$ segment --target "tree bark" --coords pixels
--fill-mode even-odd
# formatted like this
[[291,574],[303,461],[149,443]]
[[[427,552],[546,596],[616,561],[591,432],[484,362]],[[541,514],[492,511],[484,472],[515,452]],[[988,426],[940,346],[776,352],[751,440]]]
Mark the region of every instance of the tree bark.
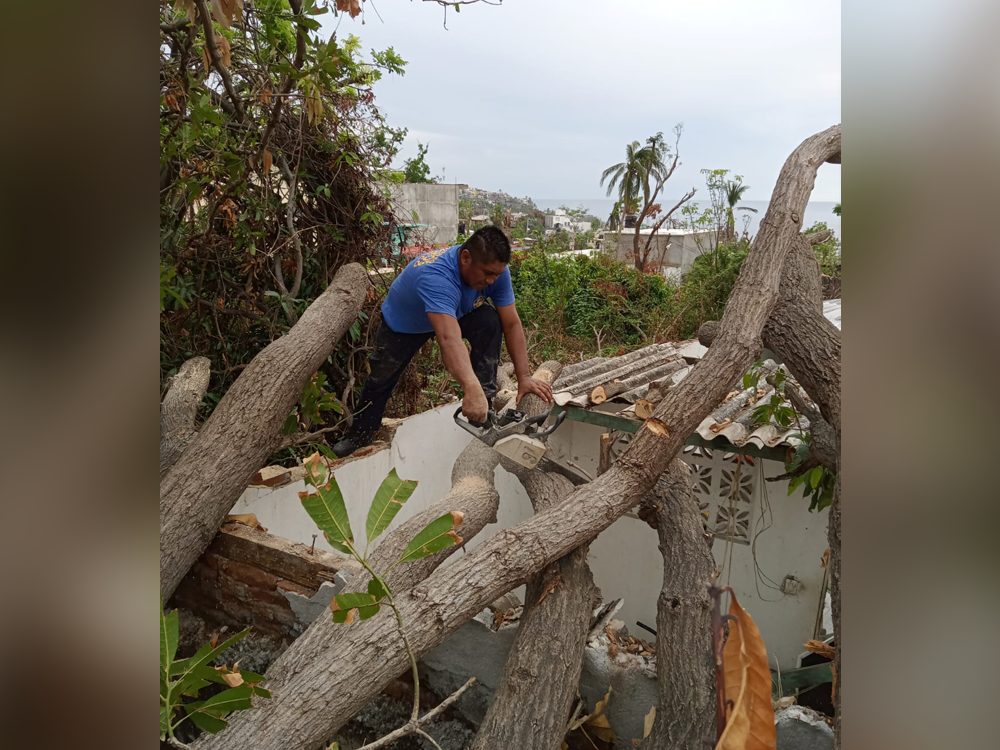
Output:
[[[487,750],[498,747],[558,750],[565,735],[569,712],[577,692],[590,619],[600,596],[586,560],[590,545],[585,545],[548,566],[529,581],[516,640],[507,658],[499,685],[470,750]],[[573,484],[566,477],[523,468],[510,463],[509,467],[521,480],[536,513],[543,512],[573,492]],[[562,369],[560,362],[545,362],[533,376],[551,385]],[[530,417],[548,407],[535,395],[527,394],[518,407]]]
[[[487,750],[500,747],[558,750],[566,733],[568,716],[578,688],[590,619],[600,596],[586,560],[590,545],[585,545],[546,567],[532,578],[526,588],[525,603],[515,642],[507,658],[498,688],[470,750]],[[563,476],[531,471],[522,480],[537,513],[569,495],[574,486]]]
[[168,390],[161,404],[160,413],[160,480],[176,461],[193,439],[195,435],[195,420],[199,406],[209,385],[210,375],[210,359],[198,356],[186,361],[172,379]]
[[[786,161],[756,242],[748,256],[728,302],[717,341],[679,384],[671,389],[613,467],[593,482],[583,485],[547,511],[503,531],[394,599],[405,623],[417,624],[407,637],[418,656],[437,645],[488,604],[530,578],[542,568],[592,540],[648,492],[700,422],[725,398],[732,383],[747,370],[761,350],[760,336],[778,298],[778,288],[785,257],[800,229],[801,217],[819,165],[840,154],[840,125],[805,140]],[[264,704],[281,704],[281,710],[269,710],[270,721],[260,721],[261,709],[239,715],[225,732],[197,743],[198,750],[253,747],[269,750],[302,750],[323,742],[376,695],[388,681],[405,670],[409,660],[390,612],[346,626],[335,663],[319,665],[302,653],[303,667],[311,667]],[[251,721],[257,732],[243,730]]]
[[646,750],[681,750],[712,747],[716,726],[711,617],[711,602],[708,589],[715,562],[707,545],[697,504],[692,495],[688,468],[679,460],[674,460],[654,488],[656,525],[664,567],[663,585],[657,603],[656,661],[659,703],[652,731],[641,746]]
[[184,575],[213,538],[221,522],[255,474],[280,443],[282,425],[313,374],[356,318],[371,282],[361,265],[352,262],[339,270],[327,289],[309,306],[298,323],[285,335],[264,348],[241,373],[195,438],[160,483],[160,568],[162,600],[167,601]]

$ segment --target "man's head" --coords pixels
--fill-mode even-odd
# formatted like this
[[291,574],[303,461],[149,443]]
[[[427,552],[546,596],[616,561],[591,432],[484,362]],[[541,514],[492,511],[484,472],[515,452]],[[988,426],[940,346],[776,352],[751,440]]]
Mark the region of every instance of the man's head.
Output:
[[482,290],[487,286],[495,282],[498,276],[502,274],[510,260],[511,250],[509,241],[504,233],[496,226],[485,226],[473,233],[459,249],[459,263],[460,273],[463,283],[477,290]]

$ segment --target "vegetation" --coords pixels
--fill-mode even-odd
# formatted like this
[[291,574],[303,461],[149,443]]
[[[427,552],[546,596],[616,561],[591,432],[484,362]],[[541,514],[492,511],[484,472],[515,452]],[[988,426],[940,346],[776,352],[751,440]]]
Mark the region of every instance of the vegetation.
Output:
[[[164,614],[161,602],[160,616],[160,740],[174,740],[177,731],[187,719],[204,731],[216,733],[226,728],[225,718],[234,711],[252,708],[252,697],[270,698],[270,692],[258,686],[265,680],[262,675],[225,666],[211,667],[212,661],[250,632],[243,630],[216,646],[215,641],[203,645],[191,658],[175,659],[179,641],[179,614],[177,610]],[[201,692],[213,685],[226,686],[205,699],[198,699]],[[184,700],[185,696],[196,700]]]
[[[254,355],[289,329],[345,262],[357,261],[372,266],[391,256],[389,186],[403,175],[389,167],[407,131],[389,127],[374,102],[373,86],[384,74],[402,75],[405,63],[391,48],[364,55],[359,38],[349,34],[321,39],[318,15],[337,11],[333,4],[321,8],[308,0],[258,0],[254,5],[160,1],[160,366],[161,384],[188,358],[201,354],[212,361],[212,376],[201,414],[205,417]],[[331,393],[349,409],[368,354],[368,319],[362,316],[322,369],[316,402]],[[365,305],[373,313],[386,287],[383,283]]]
[[430,176],[430,168],[425,159],[429,147],[418,142],[418,156],[405,160],[403,172],[404,182],[409,183],[436,183],[438,178]]

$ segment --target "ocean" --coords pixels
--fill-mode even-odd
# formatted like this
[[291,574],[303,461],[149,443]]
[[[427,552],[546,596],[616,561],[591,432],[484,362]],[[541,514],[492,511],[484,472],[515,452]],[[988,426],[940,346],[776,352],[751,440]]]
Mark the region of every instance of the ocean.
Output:
[[[582,205],[593,215],[606,221],[614,204],[614,200],[606,198],[602,199],[534,199],[540,210],[552,210],[564,205],[570,208],[576,208]],[[825,222],[835,233],[838,238],[842,239],[841,228],[841,218],[832,212],[836,202],[820,201],[812,201],[807,204],[804,219],[804,227],[808,228],[817,222]],[[747,229],[752,237],[756,235],[760,221],[763,217],[768,205],[768,201],[744,201],[738,205],[756,209],[757,213],[738,211],[736,215],[737,232],[743,232],[743,217],[749,217],[750,221]],[[668,208],[675,205],[679,197],[672,200],[661,200],[661,204]],[[680,219],[680,209],[673,215]],[[691,201],[696,205],[700,205],[698,201]]]

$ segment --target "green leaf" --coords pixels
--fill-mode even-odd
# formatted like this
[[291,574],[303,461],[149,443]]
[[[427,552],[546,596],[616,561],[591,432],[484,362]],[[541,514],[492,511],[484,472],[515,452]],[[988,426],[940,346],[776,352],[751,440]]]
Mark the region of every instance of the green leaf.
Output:
[[178,686],[183,687],[186,683],[190,686],[195,680],[204,678],[207,674],[197,670],[206,666],[217,656],[247,635],[249,631],[249,627],[231,637],[213,649],[210,644],[204,644],[192,658],[174,662],[171,667],[171,674],[180,674],[181,678],[177,682]]
[[326,484],[315,488],[315,492],[299,492],[303,506],[316,524],[324,533],[327,540],[331,545],[347,554],[351,554],[348,546],[353,546],[353,537],[344,499],[334,476],[331,474]]
[[244,670],[240,670],[239,673],[245,682],[250,683],[259,683],[264,681],[264,678],[261,674],[249,671]]
[[169,730],[170,717],[171,711],[167,706],[161,703],[160,708],[160,738],[161,740],[165,738]]
[[367,520],[366,529],[367,538],[369,542],[373,541],[387,528],[417,487],[418,482],[413,480],[401,480],[394,467],[378,488],[371,505]]
[[810,485],[814,490],[818,487],[823,474],[823,466],[817,466],[811,470],[809,477],[809,481]]
[[462,522],[462,514],[458,512],[452,512],[444,515],[433,521],[417,534],[409,544],[401,557],[400,562],[412,561],[423,558],[431,554],[461,543],[462,539],[452,530]]
[[211,697],[202,703],[196,711],[207,713],[220,718],[233,711],[252,708],[251,697],[254,693],[249,686],[241,685],[241,686],[228,689]]
[[222,719],[209,714],[198,711],[194,711],[188,715],[194,724],[204,731],[214,734],[222,731],[228,726],[227,722]]
[[365,620],[375,615],[380,610],[380,605],[376,603],[374,596],[364,593],[347,593],[334,596],[335,609],[331,606],[334,622],[343,623],[349,621],[351,610],[357,609],[361,620]]
[[380,601],[388,595],[387,591],[384,587],[378,580],[373,578],[369,582],[367,588],[369,593],[376,601]]
[[166,676],[169,672],[170,666],[173,662],[178,647],[179,615],[177,609],[173,610],[168,614],[164,615],[161,601],[160,650],[160,657],[161,671]]

